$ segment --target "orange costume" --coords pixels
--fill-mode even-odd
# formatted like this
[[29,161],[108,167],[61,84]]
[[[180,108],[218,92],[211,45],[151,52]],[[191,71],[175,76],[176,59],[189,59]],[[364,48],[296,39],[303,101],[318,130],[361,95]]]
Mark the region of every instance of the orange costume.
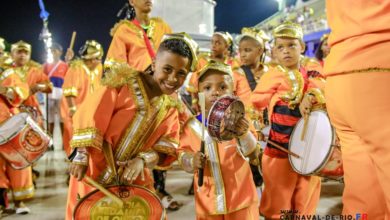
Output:
[[[0,95],[0,124],[18,112],[17,108],[28,96],[29,92],[29,88],[27,84],[22,81],[12,68],[0,73],[0,87],[4,87],[7,88],[6,93]],[[0,155],[0,188],[8,188],[12,189],[13,196],[14,200],[18,200],[18,201],[30,198],[32,198],[34,194],[34,188],[32,180],[31,166],[21,170],[14,170]]]
[[[194,176],[195,187],[194,191],[195,195],[196,209],[197,219],[240,219],[257,220],[259,216],[257,205],[258,199],[249,164],[239,152],[240,148],[236,140],[221,142],[217,142],[210,137],[207,131],[197,119],[192,116],[186,123],[180,136],[180,146],[178,150],[179,159],[178,160],[185,171],[190,172],[195,172],[192,165],[193,155],[200,150],[201,129],[205,129],[206,145],[205,150],[208,160],[204,169],[204,185],[199,190],[197,185],[198,177],[197,171]],[[254,149],[256,146],[256,138],[249,132],[242,141],[240,140],[243,145],[248,145]]]
[[[295,125],[302,116],[299,109],[299,105],[305,94],[310,94],[315,96],[318,104],[324,104],[325,102],[322,90],[316,85],[317,81],[313,78],[308,76],[308,70],[301,64],[299,70],[291,70],[278,65],[271,67],[268,72],[261,77],[260,82],[252,94],[251,99],[253,106],[256,110],[261,111],[268,107],[268,114],[271,125],[271,129],[269,139],[288,150],[290,136]],[[263,175],[265,186],[261,201],[260,212],[267,218],[280,218],[285,215],[296,214],[296,215],[307,214],[314,214],[319,200],[320,192],[320,178],[316,176],[304,176],[299,174],[293,170],[289,162],[288,155],[272,145],[267,144],[262,160]],[[275,38],[281,37],[285,37],[302,40],[303,36],[302,30],[300,26],[292,23],[284,23],[276,28],[273,33]]]
[[64,80],[63,89],[63,93],[64,97],[61,104],[61,113],[64,124],[64,132],[63,139],[64,149],[68,156],[70,153],[70,147],[69,143],[72,136],[72,119],[69,114],[69,109],[68,104],[66,98],[70,97],[74,98],[76,109],[82,104],[87,97],[95,92],[99,88],[102,75],[102,65],[100,64],[92,71],[86,66],[82,60],[76,60],[71,63],[69,68],[65,76]]
[[128,63],[129,66],[139,71],[144,71],[152,62],[152,58],[149,50],[151,50],[155,53],[161,42],[163,35],[171,33],[172,31],[168,24],[164,22],[161,18],[151,18],[149,27],[146,32],[146,35],[149,40],[151,46],[149,49],[144,38],[145,31],[139,26],[135,20],[130,21],[128,20],[123,20],[116,24],[111,31],[113,38],[107,53],[106,61],[109,65],[110,62]]
[[[151,162],[163,168],[169,166],[176,158],[175,151],[177,147],[179,131],[178,111],[174,107],[178,105],[171,97],[164,95],[149,99],[145,91],[142,73],[133,70],[123,64],[118,69],[114,68],[111,72],[107,72],[103,81],[103,86],[84,102],[74,117],[74,133],[71,143],[71,147],[86,147],[90,156],[87,174],[104,185],[113,184],[115,179],[113,174],[106,161],[102,150],[104,146],[103,142],[111,145],[115,161],[125,161],[144,154],[157,152],[160,157]],[[67,209],[67,219],[71,219],[72,212],[77,202],[77,195],[83,196],[94,189],[83,182],[79,182],[72,176],[70,182]],[[143,181],[140,176],[132,183],[153,189],[153,180],[147,167],[143,170],[145,177]]]
[[388,55],[390,48],[390,19],[388,15],[390,8],[390,2],[385,0],[369,1],[358,0],[354,1],[349,0],[336,2],[327,0],[328,21],[332,31],[328,39],[331,51],[326,60],[324,69],[327,77],[326,91],[327,109],[332,122],[340,139],[343,160],[345,188],[343,195],[343,214],[350,214],[356,217],[356,213],[366,214],[369,219],[389,219],[390,207],[390,134],[390,103],[390,60]]

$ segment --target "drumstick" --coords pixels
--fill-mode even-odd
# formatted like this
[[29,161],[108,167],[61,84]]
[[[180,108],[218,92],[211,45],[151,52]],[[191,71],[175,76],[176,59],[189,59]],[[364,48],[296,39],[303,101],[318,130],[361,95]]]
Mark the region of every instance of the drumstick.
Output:
[[307,113],[304,117],[304,125],[303,130],[301,136],[301,141],[303,141],[305,137],[306,131],[307,133],[308,121],[308,117]]
[[291,151],[286,149],[272,141],[268,139],[267,142],[275,147],[280,150],[295,157],[299,159],[301,159],[301,157],[295,153]]
[[[204,131],[205,128],[202,126],[205,126],[205,97],[204,93],[200,92],[199,94],[198,92],[199,99],[199,103],[201,108],[202,122],[201,141],[200,153],[204,154],[205,148]],[[198,187],[201,187],[203,184],[203,172],[204,172],[203,168],[200,168],[198,171]]]
[[70,44],[69,47],[69,49],[73,50],[73,46],[74,46],[76,35],[76,31],[73,31]]
[[121,206],[119,207],[123,207],[124,203],[123,201],[111,192],[98,183],[88,176],[83,177],[86,179],[88,183],[89,183],[100,191],[105,195],[111,199],[119,205]]

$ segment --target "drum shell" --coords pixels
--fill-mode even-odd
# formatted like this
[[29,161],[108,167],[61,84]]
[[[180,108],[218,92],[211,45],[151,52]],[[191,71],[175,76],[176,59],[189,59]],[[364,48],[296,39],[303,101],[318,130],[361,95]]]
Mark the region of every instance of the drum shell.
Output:
[[241,113],[240,117],[244,117],[245,111],[245,107],[243,103],[236,97],[228,95],[227,95],[220,97],[213,105],[210,110],[207,120],[208,126],[207,124],[207,129],[210,135],[210,136],[219,141],[226,141],[231,140],[234,138],[230,136],[226,137],[221,134],[222,121],[224,120],[225,114],[225,113],[228,109],[230,107],[234,105],[238,106],[238,111]]
[[[122,210],[124,211],[122,213],[132,213],[137,213],[134,209],[136,207],[143,207],[139,205],[136,206],[137,201],[139,203],[146,202],[150,210],[150,214],[148,220],[161,220],[165,219],[166,215],[165,210],[158,196],[148,189],[140,186],[130,185],[124,186],[110,186],[106,188],[108,190],[118,197],[124,201],[125,205],[129,205],[133,204],[135,206],[119,209],[116,204],[105,196],[101,191],[97,190],[90,192],[79,201],[74,210],[73,215],[73,220],[85,220],[114,219],[127,219],[126,217],[130,217],[129,215],[126,216],[114,215]],[[146,219],[141,217],[137,218],[137,216],[132,216],[129,219]],[[103,210],[105,208],[111,209],[111,211]],[[106,206],[102,205],[106,201]],[[136,202],[133,202],[135,198]]]
[[[316,151],[323,152],[319,154],[320,158],[313,158],[315,154],[307,153],[294,145],[300,144],[304,145],[305,142],[299,140],[301,136],[304,120],[302,117],[298,122],[294,128],[290,138],[289,150],[300,155],[301,159],[298,159],[290,155],[289,156],[289,160],[292,167],[296,172],[302,175],[315,175],[338,180],[343,178],[343,172],[341,156],[341,152],[339,149],[335,149],[335,144],[336,136],[333,128],[330,123],[329,118],[322,121],[327,121],[326,132],[317,132],[317,135],[330,135],[324,138],[330,143],[322,144],[314,144],[307,147],[311,151]],[[317,164],[317,166],[307,168],[307,166],[299,167],[299,165],[302,165],[299,160],[306,162],[306,160],[315,161]],[[327,116],[326,112],[321,110],[312,111],[312,112],[308,119],[310,123],[314,115],[318,115]],[[306,135],[310,135],[310,131],[306,131]],[[311,138],[306,136],[305,141]]]
[[29,166],[40,158],[46,151],[50,143],[51,139],[40,127],[27,113],[21,113],[12,117],[17,117],[18,120],[23,120],[23,126],[16,128],[16,132],[9,134],[10,136],[6,138],[6,143],[0,145],[1,150],[0,153],[9,164],[15,169],[21,169],[25,168]]

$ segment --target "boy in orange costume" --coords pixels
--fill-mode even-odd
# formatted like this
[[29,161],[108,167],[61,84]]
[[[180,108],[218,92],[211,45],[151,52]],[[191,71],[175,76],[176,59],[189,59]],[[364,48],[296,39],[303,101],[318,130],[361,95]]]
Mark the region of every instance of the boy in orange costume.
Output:
[[334,1],[326,0],[328,22],[332,31],[328,40],[331,49],[325,63],[325,75],[327,76],[326,93],[327,108],[331,121],[335,127],[340,140],[343,161],[345,186],[343,194],[343,214],[356,216],[360,213],[361,219],[388,219],[390,211],[390,159],[389,155],[390,143],[390,103],[390,60],[388,54],[390,47],[390,19],[389,15],[390,1],[384,0],[369,1],[359,0]]
[[[300,66],[300,54],[304,51],[303,35],[301,27],[299,25],[291,23],[284,23],[277,27],[273,33],[274,40],[273,51],[273,55],[281,65],[273,67],[266,73],[262,77],[251,97],[254,108],[258,111],[263,111],[267,106],[271,125],[271,129],[269,139],[288,149],[289,139],[293,128],[302,115],[309,113],[310,109],[314,103],[324,103],[323,97],[320,89],[316,88],[307,75],[305,69]],[[260,213],[267,218],[275,218],[280,219],[283,215],[282,210],[288,210],[287,215],[293,214],[314,214],[319,199],[320,191],[320,178],[316,176],[304,176],[297,173],[292,169],[288,159],[287,154],[276,148],[268,143],[262,158],[262,165],[264,182],[265,186],[261,201]]]
[[[52,89],[52,85],[47,75],[43,71],[41,64],[36,63],[30,59],[31,55],[31,45],[23,41],[20,41],[11,45],[11,53],[14,63],[14,71],[18,74],[22,81],[28,84],[30,88],[30,93],[28,98],[24,101],[23,105],[33,108],[33,111],[36,111],[36,114],[41,114],[39,107],[39,103],[35,95],[36,92],[50,93]],[[37,121],[42,126],[43,121]]]
[[[13,198],[17,214],[26,214],[31,211],[24,205],[23,200],[32,198],[34,194],[34,188],[32,178],[31,167],[20,170],[16,170],[13,168],[0,156],[0,219],[2,210],[7,207],[6,189],[12,189]],[[29,89],[28,84],[23,82],[13,69],[8,69],[3,72],[0,68],[0,124],[18,112],[17,107],[29,96]],[[1,69],[4,66],[0,66]]]
[[153,2],[144,0],[128,0],[129,4],[127,10],[127,17],[114,26],[111,31],[113,38],[108,51],[106,61],[108,65],[112,62],[118,63],[128,63],[128,65],[138,71],[144,71],[152,62],[155,57],[155,51],[159,46],[164,35],[172,32],[172,31],[168,24],[164,22],[161,18],[151,18],[150,16]]
[[168,95],[175,92],[183,83],[189,71],[193,69],[196,64],[196,43],[186,34],[172,34],[166,36],[159,48],[156,58],[152,65],[152,74],[147,74],[136,71],[123,64],[113,65],[103,80],[103,86],[81,106],[74,118],[74,135],[71,143],[75,154],[70,169],[72,175],[69,188],[67,211],[67,219],[71,219],[71,215],[77,201],[77,195],[83,196],[95,189],[80,181],[85,174],[97,180],[104,185],[112,184],[116,178],[104,157],[102,150],[112,147],[114,159],[111,163],[122,167],[124,172],[119,173],[122,183],[131,183],[153,189],[153,180],[148,170],[154,166],[167,167],[177,158],[175,153],[178,141],[179,129],[178,113],[175,107],[178,103]]
[[64,124],[63,143],[66,154],[69,155],[71,150],[69,143],[72,136],[72,118],[77,109],[83,102],[86,98],[92,94],[99,88],[102,75],[102,69],[101,59],[104,53],[101,45],[97,42],[93,40],[88,40],[80,51],[81,60],[76,60],[72,62],[64,78],[63,93],[64,98],[61,104],[61,113]]
[[[256,220],[259,218],[258,207],[258,199],[249,164],[243,156],[250,158],[256,158],[258,153],[256,139],[254,135],[248,131],[249,123],[244,117],[240,119],[233,129],[238,134],[236,139],[229,141],[219,142],[212,139],[207,130],[197,118],[193,117],[186,122],[180,138],[180,146],[178,150],[179,162],[184,170],[188,172],[195,172],[194,178],[195,182],[194,186],[196,206],[196,215],[198,220],[216,220],[220,219],[231,220],[237,219]],[[211,108],[216,99],[224,95],[231,95],[233,92],[233,87],[232,72],[230,66],[219,62],[210,62],[199,73],[199,91],[205,93],[205,101],[206,115],[208,115]],[[205,153],[208,157],[206,162],[205,155],[199,152],[200,148],[202,129],[205,129]],[[204,168],[204,185],[199,188],[197,184],[198,182],[198,174],[196,171],[200,168]]]

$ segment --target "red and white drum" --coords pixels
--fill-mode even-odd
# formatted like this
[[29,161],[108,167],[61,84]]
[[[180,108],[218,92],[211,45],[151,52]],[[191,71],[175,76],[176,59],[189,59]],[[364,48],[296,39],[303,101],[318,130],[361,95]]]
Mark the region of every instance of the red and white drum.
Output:
[[243,103],[237,97],[226,95],[221,97],[217,100],[215,102],[211,108],[207,120],[208,125],[207,128],[210,136],[220,141],[226,141],[231,140],[237,136],[235,132],[235,125],[241,117],[245,117],[245,107]]
[[80,200],[74,210],[73,215],[73,220],[103,220],[108,219],[112,220],[116,219],[153,220],[161,220],[165,219],[165,210],[157,195],[146,188],[134,185],[128,185],[126,186],[112,186],[105,188],[108,190],[124,202],[124,206],[122,208],[110,198],[98,190],[92,191]]
[[[316,175],[338,180],[342,178],[344,174],[340,148],[335,144],[336,140],[335,132],[325,111],[319,110],[311,112],[307,122],[307,129],[304,129],[305,126],[305,122],[304,118],[300,119],[293,130],[290,140],[289,150],[299,155],[302,158],[297,158],[289,155],[289,160],[293,169],[300,174],[305,175]],[[302,136],[304,130],[307,132]]]
[[19,113],[10,118],[2,124],[0,126],[0,153],[10,164],[13,168],[18,169],[22,169],[29,166],[34,162],[40,158],[46,151],[48,147],[51,140],[50,136],[45,133],[42,129],[31,117],[28,113]]

